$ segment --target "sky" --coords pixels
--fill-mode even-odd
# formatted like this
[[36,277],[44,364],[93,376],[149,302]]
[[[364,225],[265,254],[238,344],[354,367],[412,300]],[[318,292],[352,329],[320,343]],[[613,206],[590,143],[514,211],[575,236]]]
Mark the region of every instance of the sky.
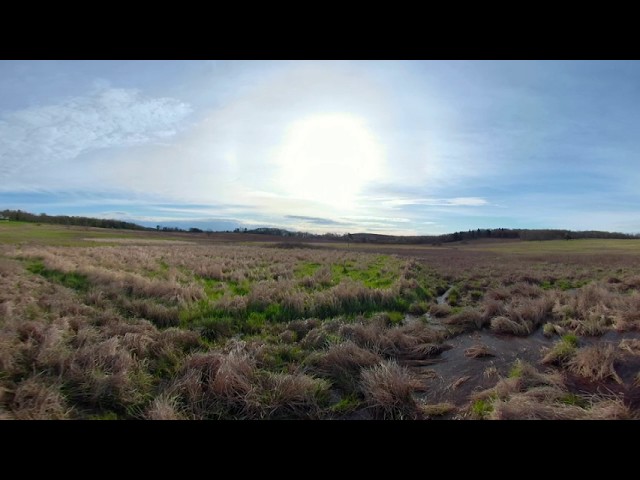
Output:
[[121,219],[142,224],[218,230],[265,227],[314,232],[426,235],[481,228],[550,228],[640,233],[640,61],[55,61],[25,61],[0,61],[0,209],[19,209],[35,213]]

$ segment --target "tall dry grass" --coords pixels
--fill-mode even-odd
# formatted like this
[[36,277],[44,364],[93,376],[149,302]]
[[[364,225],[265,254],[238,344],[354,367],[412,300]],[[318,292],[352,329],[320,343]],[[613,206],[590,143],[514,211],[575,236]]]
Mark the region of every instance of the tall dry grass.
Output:
[[406,368],[392,360],[382,362],[375,366],[364,370],[361,374],[361,388],[368,406],[373,410],[375,418],[394,419],[414,419],[419,416],[420,410],[413,394],[423,388],[422,382]]

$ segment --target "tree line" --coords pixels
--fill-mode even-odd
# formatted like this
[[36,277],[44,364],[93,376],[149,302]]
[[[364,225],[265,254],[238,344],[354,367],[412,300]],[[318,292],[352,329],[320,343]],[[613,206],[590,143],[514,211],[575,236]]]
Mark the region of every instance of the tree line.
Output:
[[563,229],[518,229],[496,228],[494,229],[478,229],[433,236],[398,236],[369,234],[365,233],[345,234],[344,238],[355,242],[368,243],[384,243],[431,244],[436,245],[445,243],[460,242],[489,238],[510,239],[518,239],[526,241],[568,240],[577,239],[640,239],[640,234],[629,234],[617,232],[597,231],[575,231]]
[[79,216],[49,215],[42,213],[38,215],[20,210],[4,210],[0,212],[0,219],[25,222],[68,225],[105,228],[139,230],[147,230],[146,228],[134,223],[110,219],[103,219]]

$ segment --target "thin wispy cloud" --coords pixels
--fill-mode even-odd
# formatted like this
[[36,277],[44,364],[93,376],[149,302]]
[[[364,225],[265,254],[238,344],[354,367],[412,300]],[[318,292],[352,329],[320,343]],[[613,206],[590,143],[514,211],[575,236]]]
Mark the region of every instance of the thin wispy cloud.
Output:
[[324,218],[314,217],[295,215],[286,215],[285,218],[296,220],[300,220],[309,223],[320,225],[345,225],[345,223],[330,219]]
[[411,205],[438,206],[450,207],[469,206],[476,207],[488,205],[489,203],[486,199],[477,197],[459,197],[457,198],[444,199],[428,198],[410,198],[388,199],[381,199],[380,201],[385,205],[392,207],[399,207]]
[[37,106],[6,113],[0,121],[0,177],[3,190],[20,185],[35,187],[52,188],[45,178],[40,177],[41,169],[53,166],[58,169],[63,165],[69,166],[83,155],[100,149],[132,147],[165,140],[175,135],[181,123],[191,111],[190,105],[175,99],[146,97],[134,89],[100,88],[88,95],[69,98],[60,103]]

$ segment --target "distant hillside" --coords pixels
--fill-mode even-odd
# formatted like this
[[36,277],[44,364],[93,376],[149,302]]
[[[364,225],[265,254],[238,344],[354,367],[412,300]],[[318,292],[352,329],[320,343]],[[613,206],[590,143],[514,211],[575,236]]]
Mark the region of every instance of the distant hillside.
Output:
[[[239,233],[327,241],[342,241],[358,243],[393,244],[428,244],[437,245],[447,243],[472,241],[482,239],[512,239],[526,241],[588,239],[640,239],[640,234],[628,234],[616,232],[596,231],[575,231],[560,229],[510,229],[502,228],[469,230],[440,235],[406,236],[385,235],[368,233],[354,233],[338,234],[332,233],[318,234],[290,231],[280,228],[261,227],[256,229],[236,228],[232,231],[220,232],[216,233]],[[133,223],[110,219],[101,219],[77,216],[52,216],[44,214],[37,215],[19,210],[2,210],[0,214],[0,219],[41,223],[138,230],[160,230],[166,232],[214,233],[210,230],[204,230],[194,227],[184,229],[177,227],[158,226],[154,228],[149,228]]]

